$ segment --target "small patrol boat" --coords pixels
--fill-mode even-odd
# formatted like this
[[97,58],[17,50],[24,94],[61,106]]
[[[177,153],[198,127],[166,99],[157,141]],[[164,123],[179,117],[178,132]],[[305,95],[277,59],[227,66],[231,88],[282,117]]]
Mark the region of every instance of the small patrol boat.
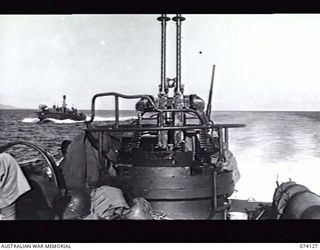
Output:
[[[49,211],[50,217],[46,215],[45,219],[55,218],[64,219],[63,212],[72,192],[72,184],[82,184],[88,188],[114,187],[122,191],[129,204],[138,197],[145,199],[148,204],[140,202],[140,211],[150,211],[153,219],[170,220],[229,220],[239,219],[246,220],[285,219],[320,219],[320,197],[305,187],[290,180],[281,184],[277,183],[272,201],[265,202],[231,199],[239,174],[235,158],[229,148],[229,130],[244,127],[244,124],[216,124],[211,117],[211,104],[215,66],[213,68],[207,105],[197,94],[185,95],[181,77],[181,23],[186,19],[179,14],[172,18],[176,25],[176,76],[172,79],[166,78],[166,26],[170,18],[163,14],[158,19],[161,23],[161,68],[159,92],[155,97],[149,94],[127,95],[113,92],[99,93],[92,97],[90,118],[86,123],[86,128],[83,137],[79,137],[72,142],[64,160],[65,168],[62,163],[59,168],[53,158],[46,150],[32,143],[20,141],[10,143],[0,147],[0,153],[16,145],[28,146],[38,151],[46,161],[48,167],[38,166],[31,162],[20,165],[27,177],[33,184],[33,190],[20,199],[20,219],[41,219]],[[94,123],[97,98],[114,97],[114,121],[107,124]],[[138,116],[134,120],[120,121],[119,99],[137,99],[135,107]],[[40,196],[45,197],[43,208],[34,208]],[[107,218],[122,218],[118,215]],[[66,117],[63,112],[58,118]]]
[[50,108],[46,105],[42,104],[40,104],[37,112],[36,113],[41,122],[47,119],[51,118],[61,120],[68,119],[78,121],[82,121],[86,120],[86,115],[83,113],[78,111],[76,108],[72,107],[71,109],[67,108],[66,97],[66,95],[63,95],[63,98],[62,107],[57,106],[55,105],[54,104],[52,108]]

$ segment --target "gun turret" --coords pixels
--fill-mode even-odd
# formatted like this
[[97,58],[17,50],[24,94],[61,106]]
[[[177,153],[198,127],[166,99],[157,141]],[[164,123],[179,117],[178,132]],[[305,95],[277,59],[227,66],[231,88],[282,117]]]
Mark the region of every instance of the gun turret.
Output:
[[[96,133],[97,143],[101,165],[104,165],[103,152],[103,134],[118,135],[121,146],[118,151],[119,156],[115,166],[117,173],[117,181],[123,183],[127,192],[134,197],[143,197],[151,202],[155,210],[170,212],[175,218],[188,219],[222,218],[229,206],[228,198],[232,193],[234,189],[233,175],[232,170],[223,169],[230,154],[225,153],[228,149],[228,128],[244,126],[239,124],[213,124],[210,118],[213,83],[213,75],[212,78],[208,106],[205,112],[205,102],[196,94],[185,95],[181,77],[181,47],[182,22],[186,19],[179,14],[172,18],[176,25],[176,77],[167,79],[166,72],[166,40],[167,36],[166,29],[170,18],[163,14],[158,19],[161,23],[161,69],[159,91],[157,96],[145,95],[127,95],[111,92],[96,94],[92,99],[91,119],[88,123],[87,134]],[[102,126],[89,125],[94,121],[96,97],[114,96],[115,100],[115,123]],[[136,105],[137,117],[134,121],[119,123],[119,98],[130,99],[138,99]]]

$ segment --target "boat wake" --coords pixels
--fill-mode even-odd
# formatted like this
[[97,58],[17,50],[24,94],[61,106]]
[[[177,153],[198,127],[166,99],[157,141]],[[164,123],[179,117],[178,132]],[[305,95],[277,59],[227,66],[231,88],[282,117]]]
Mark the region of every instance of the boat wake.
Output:
[[318,175],[311,173],[317,173],[320,163],[320,159],[316,157],[313,157],[308,159],[302,159],[298,161],[280,161],[276,163],[266,162],[262,163],[257,159],[246,160],[240,159],[238,161],[239,169],[241,176],[240,180],[236,185],[237,192],[233,194],[232,198],[248,200],[247,199],[253,198],[257,201],[262,201],[271,202],[276,185],[276,180],[280,183],[291,180],[297,183],[302,183],[309,188],[312,192],[319,193],[320,189],[318,179]]
[[40,119],[36,118],[25,118],[21,121],[24,123],[36,123],[40,121]]
[[66,124],[84,122],[82,121],[76,121],[69,119],[60,120],[52,118],[47,118],[41,121],[40,120],[39,118],[25,118],[21,121],[24,123],[51,123],[62,124],[60,123]]
[[[39,118],[29,118],[27,117],[22,120],[23,123],[49,123],[64,124],[83,123],[83,121],[77,121],[69,119],[58,120],[58,119],[51,118],[47,118],[42,121],[41,122]],[[99,122],[114,121],[114,117],[108,117],[96,116],[94,119],[95,122]],[[119,120],[122,121],[133,119],[137,118],[135,117],[137,116],[126,116],[124,117],[120,117]],[[88,121],[90,120],[90,116],[87,116],[86,121]]]

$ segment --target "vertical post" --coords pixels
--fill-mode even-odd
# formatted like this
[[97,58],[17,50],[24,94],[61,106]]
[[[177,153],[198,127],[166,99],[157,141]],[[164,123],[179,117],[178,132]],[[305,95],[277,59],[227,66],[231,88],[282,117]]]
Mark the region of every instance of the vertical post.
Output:
[[160,94],[165,94],[165,90],[166,72],[166,22],[170,20],[170,19],[166,14],[162,14],[161,17],[156,18],[161,22],[161,77]]
[[212,193],[212,204],[213,202],[212,206],[213,214],[215,214],[217,209],[217,172],[215,171],[213,172],[212,185],[213,183],[212,188],[213,188]]
[[177,94],[181,94],[181,89],[182,91],[181,84],[181,22],[185,20],[185,18],[180,15],[182,14],[177,14],[173,19],[176,23],[177,30],[176,33],[176,80],[175,93]]
[[229,138],[228,129],[227,127],[225,128],[224,129],[224,136],[225,148],[223,149],[227,150],[228,148],[229,143],[228,145]]
[[117,96],[115,96],[115,127],[118,128],[119,128],[119,97]]
[[207,219],[211,220],[215,215],[217,211],[218,206],[217,203],[217,172],[215,171],[213,171],[212,176],[212,187],[211,204],[211,211]]
[[220,157],[219,161],[223,161],[225,160],[224,149],[224,141],[223,128],[219,128],[218,130],[219,146],[219,159]]
[[98,135],[98,139],[99,149],[98,154],[99,152],[99,160],[101,167],[102,168],[103,168],[105,164],[104,163],[103,148],[103,132],[99,132]]

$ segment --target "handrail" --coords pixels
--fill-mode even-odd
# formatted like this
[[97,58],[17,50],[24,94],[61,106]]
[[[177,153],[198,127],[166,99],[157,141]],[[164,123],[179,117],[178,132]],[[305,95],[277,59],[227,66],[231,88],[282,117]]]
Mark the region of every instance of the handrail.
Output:
[[203,124],[206,123],[206,122],[198,111],[196,110],[186,108],[178,109],[163,109],[157,108],[153,100],[150,95],[143,95],[145,94],[139,95],[126,95],[115,92],[107,92],[105,93],[99,93],[94,95],[91,102],[91,117],[89,121],[86,121],[87,124],[91,124],[93,122],[95,115],[95,102],[98,97],[113,96],[115,97],[115,102],[116,106],[115,111],[116,125],[119,125],[119,111],[118,98],[120,97],[126,99],[131,99],[146,98],[149,102],[155,111],[160,112],[158,113],[173,112],[189,112],[195,114]]
[[121,132],[140,131],[154,131],[175,130],[180,130],[199,129],[201,130],[206,129],[210,129],[215,128],[219,129],[228,128],[238,128],[247,126],[244,124],[213,124],[211,125],[198,125],[180,126],[160,127],[144,126],[146,127],[121,127],[117,128],[111,127],[95,127],[87,128],[86,130],[94,132]]

